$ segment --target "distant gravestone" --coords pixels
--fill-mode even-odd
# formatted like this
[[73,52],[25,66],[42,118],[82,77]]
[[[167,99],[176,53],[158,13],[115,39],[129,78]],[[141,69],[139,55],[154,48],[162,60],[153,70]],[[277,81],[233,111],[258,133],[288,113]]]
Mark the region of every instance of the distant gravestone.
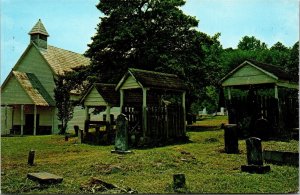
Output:
[[238,141],[237,126],[236,124],[226,124],[223,126],[224,132],[224,136],[225,152],[229,154],[235,154],[239,153],[238,145]]
[[118,116],[116,122],[116,129],[115,146],[115,150],[111,151],[114,153],[128,153],[131,151],[128,151],[128,120],[126,116],[127,115],[121,114],[119,115]]
[[241,166],[241,170],[245,172],[256,173],[265,173],[270,171],[270,166],[264,166],[263,163],[263,154],[261,142],[261,139],[255,137],[251,137],[246,140],[247,156],[247,161],[248,165],[243,165]]

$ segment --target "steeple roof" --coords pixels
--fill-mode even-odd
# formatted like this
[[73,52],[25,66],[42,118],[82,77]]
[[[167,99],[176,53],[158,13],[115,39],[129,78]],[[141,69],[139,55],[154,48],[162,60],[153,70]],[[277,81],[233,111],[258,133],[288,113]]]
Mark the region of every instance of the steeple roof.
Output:
[[42,34],[48,36],[49,36],[49,35],[44,26],[40,18],[37,23],[35,25],[31,30],[29,33],[29,35],[36,34]]

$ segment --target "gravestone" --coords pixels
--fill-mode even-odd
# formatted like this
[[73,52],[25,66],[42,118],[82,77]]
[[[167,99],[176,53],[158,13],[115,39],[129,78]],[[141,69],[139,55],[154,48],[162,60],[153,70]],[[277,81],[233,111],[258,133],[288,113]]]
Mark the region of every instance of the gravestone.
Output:
[[96,126],[95,129],[95,134],[96,140],[95,141],[97,145],[100,143],[100,126]]
[[79,130],[78,138],[78,142],[81,143],[83,143],[83,130]]
[[226,124],[223,126],[224,132],[224,136],[225,152],[228,154],[235,154],[239,153],[238,145],[238,141],[237,126],[236,124]]
[[182,188],[186,187],[186,183],[185,176],[184,174],[174,174],[173,177],[173,186],[174,190],[177,190],[178,188]]
[[34,150],[30,150],[29,152],[28,159],[28,165],[29,165],[33,166],[34,164],[35,151]]
[[263,163],[263,153],[262,149],[261,140],[260,138],[253,137],[246,139],[247,157],[247,161],[248,165],[243,165],[242,164],[241,169],[243,172],[256,173],[265,173],[270,171],[270,166],[264,166]]
[[75,136],[78,136],[79,128],[79,126],[78,125],[74,125]]
[[118,115],[116,122],[116,129],[115,146],[115,150],[110,151],[113,153],[129,153],[132,151],[128,151],[128,121],[127,116],[121,113],[122,114]]

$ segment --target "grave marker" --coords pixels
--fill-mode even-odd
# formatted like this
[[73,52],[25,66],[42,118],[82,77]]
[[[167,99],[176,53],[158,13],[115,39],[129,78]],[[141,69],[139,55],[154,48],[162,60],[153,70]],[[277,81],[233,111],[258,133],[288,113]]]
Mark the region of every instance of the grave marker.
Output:
[[247,156],[247,161],[248,165],[243,165],[242,164],[241,169],[243,172],[256,173],[265,173],[270,171],[270,166],[264,166],[263,163],[263,154],[262,150],[261,139],[255,137],[251,137],[246,140]]
[[238,144],[237,126],[236,124],[227,124],[223,126],[224,132],[224,136],[225,152],[228,154],[235,154],[239,153]]
[[113,153],[130,153],[130,151],[128,151],[128,120],[126,116],[127,115],[121,114],[119,115],[118,116],[116,122],[116,131],[115,146],[115,150],[110,151]]

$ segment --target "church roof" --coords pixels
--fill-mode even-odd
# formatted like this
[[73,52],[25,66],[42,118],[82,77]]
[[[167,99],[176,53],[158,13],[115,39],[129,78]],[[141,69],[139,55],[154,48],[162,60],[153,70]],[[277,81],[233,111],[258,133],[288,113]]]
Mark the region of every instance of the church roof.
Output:
[[29,33],[30,35],[35,34],[42,34],[48,36],[49,36],[49,35],[42,22],[40,18],[37,23],[35,25],[31,30]]
[[47,49],[39,49],[41,53],[46,60],[57,75],[62,74],[64,74],[64,72],[72,71],[72,68],[83,66],[88,66],[90,63],[90,59],[81,54],[73,52],[59,48],[52,46],[48,45]]
[[55,104],[55,102],[37,78],[33,73],[27,73],[16,71],[12,71],[13,74],[18,81],[22,87],[24,89],[35,105],[44,106],[54,106]]

